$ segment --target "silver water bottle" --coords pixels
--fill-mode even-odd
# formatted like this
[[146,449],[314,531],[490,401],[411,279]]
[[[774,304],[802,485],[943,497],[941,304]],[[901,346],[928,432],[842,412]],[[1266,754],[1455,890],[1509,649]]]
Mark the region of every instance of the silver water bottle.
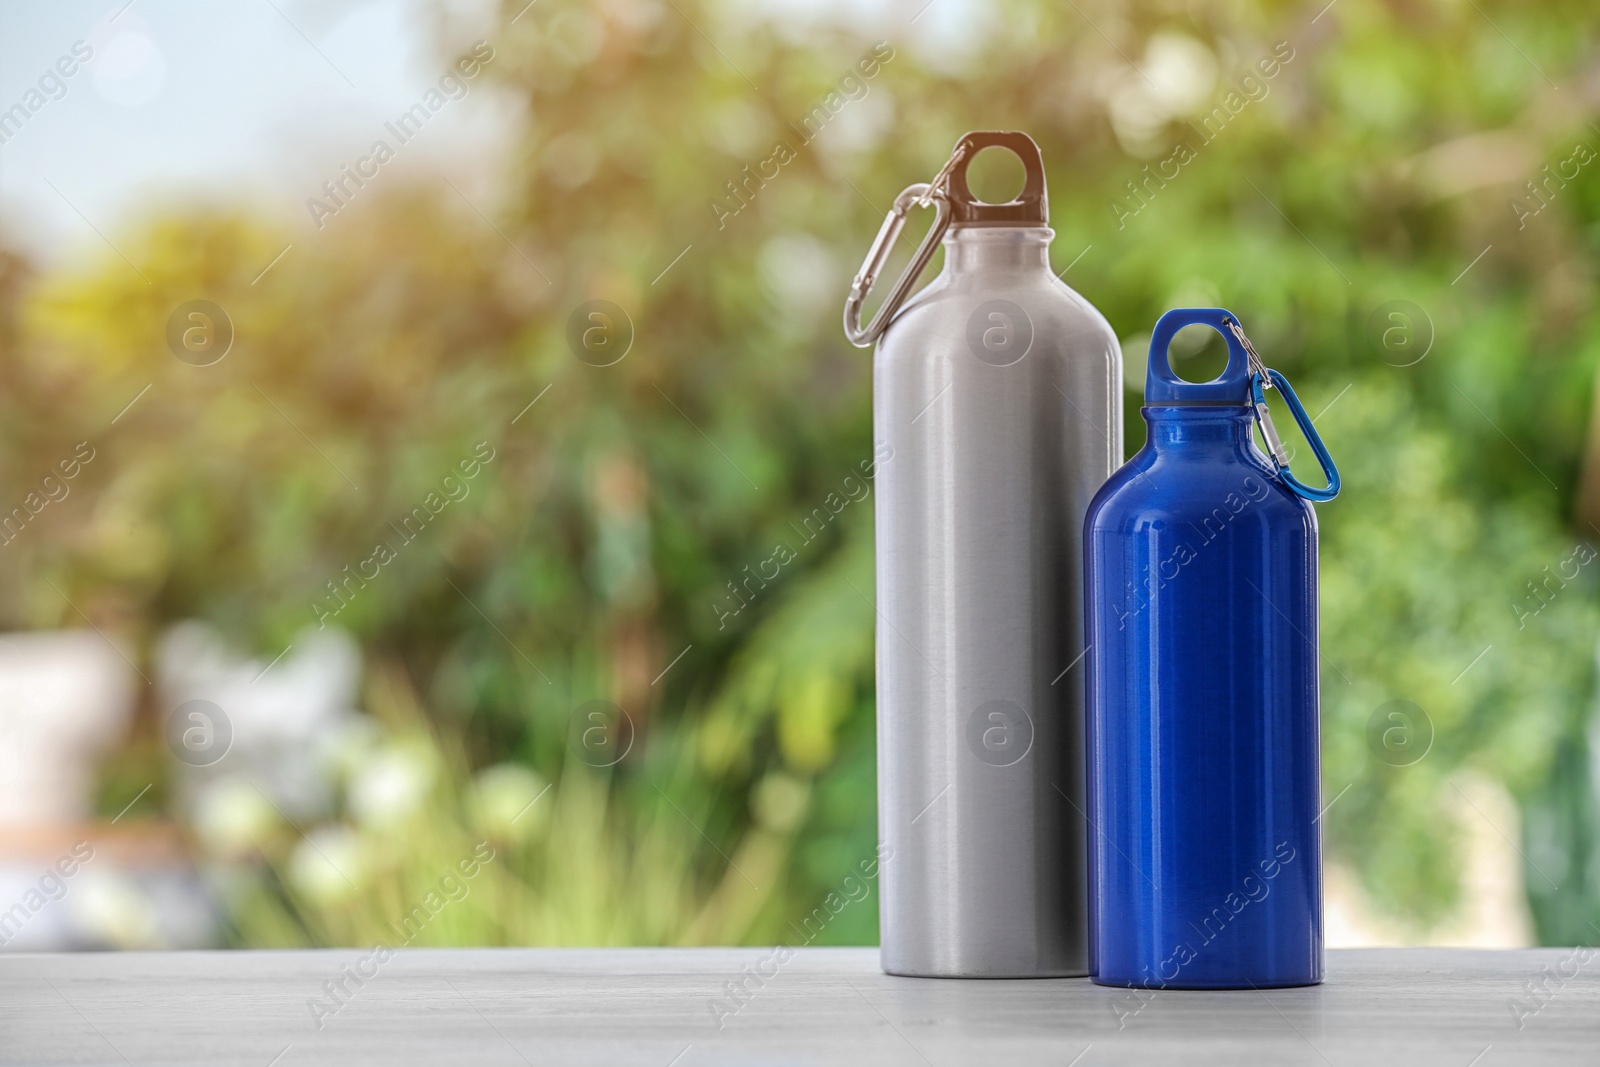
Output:
[[[857,346],[879,341],[874,362],[878,764],[882,967],[888,974],[953,977],[1081,976],[1087,973],[1084,773],[1082,527],[1091,496],[1122,461],[1121,358],[1116,336],[1096,309],[1056,277],[1050,265],[1045,180],[1039,147],[1023,132],[967,134],[933,183],[913,185],[899,196],[852,287],[845,314],[846,333]],[[934,205],[935,225],[869,326],[860,327],[861,307],[913,205]],[[978,201],[968,189],[966,168],[978,151],[995,146],[1014,151],[1025,165],[1025,186],[1017,199],[1001,205]],[[942,236],[946,262],[934,281],[900,306]]]

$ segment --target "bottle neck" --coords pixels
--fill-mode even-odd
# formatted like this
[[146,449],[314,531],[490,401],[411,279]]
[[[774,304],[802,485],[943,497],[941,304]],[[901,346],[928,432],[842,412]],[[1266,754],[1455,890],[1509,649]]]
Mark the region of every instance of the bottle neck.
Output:
[[1148,426],[1147,442],[1157,453],[1173,448],[1233,450],[1248,454],[1252,446],[1253,411],[1249,405],[1242,402],[1238,405],[1226,404],[1157,405],[1143,407],[1140,411]]
[[1037,225],[1002,226],[988,225],[951,226],[943,240],[945,255],[945,269],[952,272],[1041,269],[1049,272],[1049,246],[1055,232],[1048,227]]

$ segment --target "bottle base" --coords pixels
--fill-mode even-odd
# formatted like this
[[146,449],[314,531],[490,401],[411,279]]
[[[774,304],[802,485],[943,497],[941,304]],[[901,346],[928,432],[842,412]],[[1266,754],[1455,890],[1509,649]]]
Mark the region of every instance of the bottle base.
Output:
[[1090,977],[1086,968],[1043,969],[1039,968],[942,968],[909,966],[881,961],[881,967],[885,974],[898,977],[938,979],[1011,980],[1082,978]]
[[1322,984],[1324,980],[1320,974],[1313,977],[1281,977],[1253,979],[1248,977],[1234,977],[1211,979],[1178,978],[1168,982],[1120,978],[1097,975],[1088,975],[1094,984],[1111,988],[1163,990],[1215,991],[1281,989],[1312,986]]

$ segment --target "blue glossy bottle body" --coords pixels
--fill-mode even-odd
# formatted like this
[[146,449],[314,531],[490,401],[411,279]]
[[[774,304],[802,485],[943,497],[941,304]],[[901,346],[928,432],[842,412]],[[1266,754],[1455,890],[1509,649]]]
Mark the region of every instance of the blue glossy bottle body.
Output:
[[[1310,505],[1285,487],[1252,439],[1252,409],[1242,400],[1206,400],[1146,405],[1147,445],[1099,491],[1086,516],[1088,814],[1093,833],[1088,866],[1091,975],[1100,984],[1158,988],[1259,988],[1312,984],[1323,978],[1322,929],[1316,517]],[[1164,375],[1167,333],[1158,329]],[[1165,388],[1163,398],[1185,395],[1182,389]]]

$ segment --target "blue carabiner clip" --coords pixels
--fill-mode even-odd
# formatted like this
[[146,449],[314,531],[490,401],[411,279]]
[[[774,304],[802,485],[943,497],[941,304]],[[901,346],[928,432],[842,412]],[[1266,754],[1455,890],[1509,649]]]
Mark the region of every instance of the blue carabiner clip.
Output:
[[[1326,502],[1336,498],[1341,486],[1340,477],[1332,458],[1288,381],[1277,371],[1263,366],[1251,376],[1251,397],[1279,477],[1290,490],[1304,499],[1315,502]],[[1272,425],[1264,396],[1265,386],[1264,376],[1270,376],[1271,385],[1279,390],[1319,462],[1328,484],[1323,489],[1307,486],[1294,476]]]

